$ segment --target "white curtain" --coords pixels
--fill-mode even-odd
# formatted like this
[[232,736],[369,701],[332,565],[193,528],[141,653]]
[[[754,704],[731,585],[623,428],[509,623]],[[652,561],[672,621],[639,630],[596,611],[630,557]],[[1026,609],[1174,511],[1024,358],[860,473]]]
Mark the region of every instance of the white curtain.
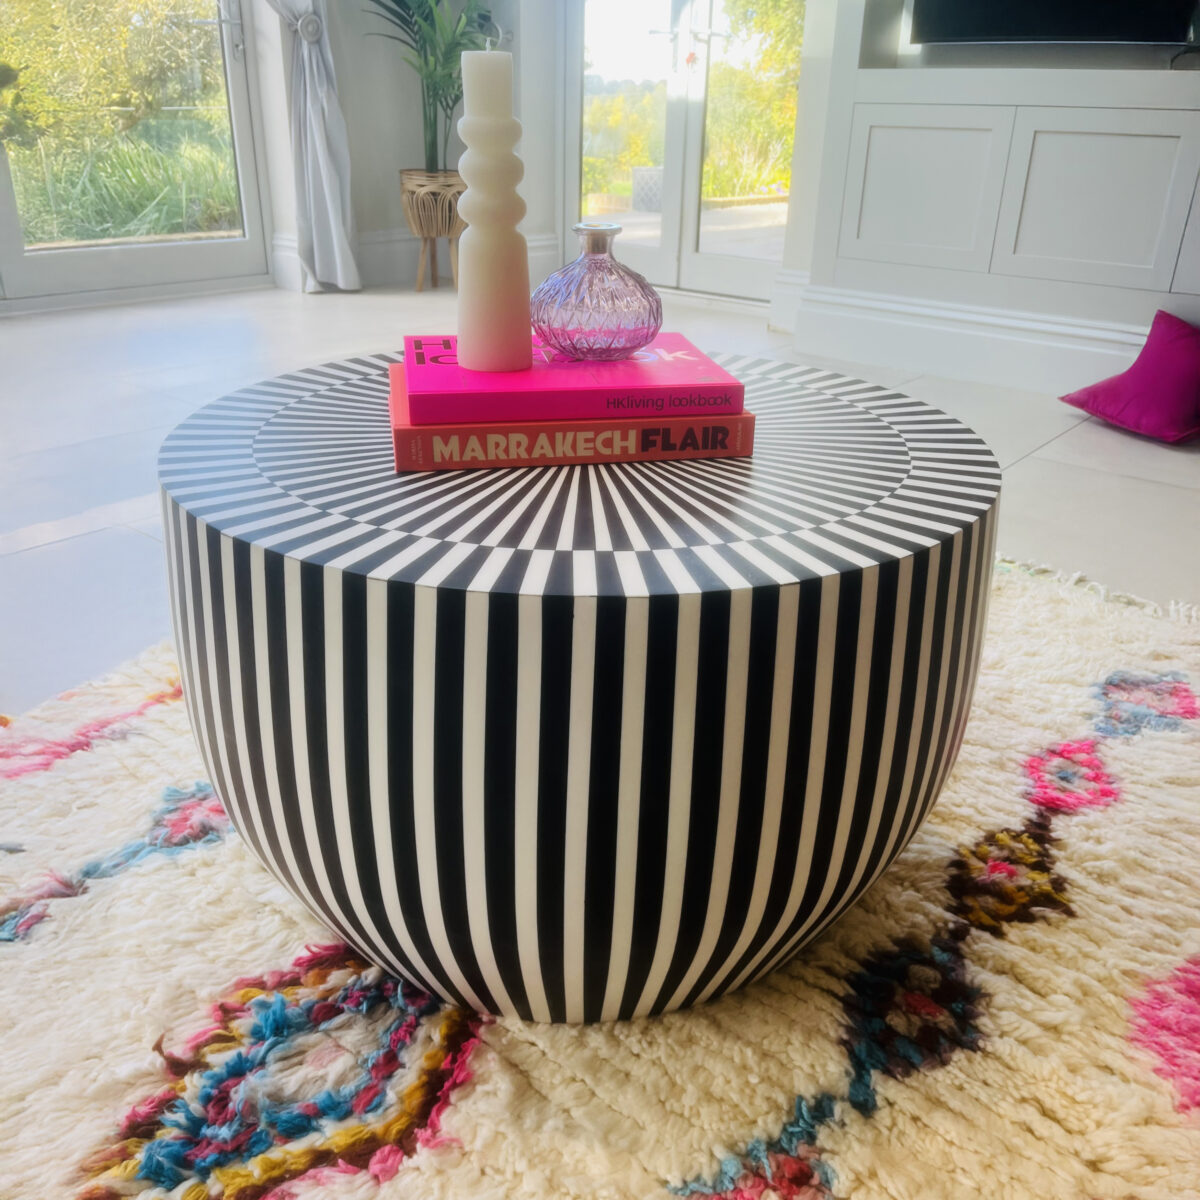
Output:
[[350,192],[350,161],[346,125],[337,97],[333,62],[329,45],[323,0],[266,0],[295,33],[291,81],[290,125],[295,172],[298,253],[306,274],[306,292],[322,291],[325,284],[346,290],[358,290],[362,286],[353,251],[353,223]]

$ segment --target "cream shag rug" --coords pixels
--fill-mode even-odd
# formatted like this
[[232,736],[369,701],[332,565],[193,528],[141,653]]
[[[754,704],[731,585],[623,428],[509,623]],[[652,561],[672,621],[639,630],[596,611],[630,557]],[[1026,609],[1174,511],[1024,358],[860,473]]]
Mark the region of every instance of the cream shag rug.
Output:
[[997,571],[984,668],[960,761],[934,813],[895,867],[832,931],[767,981],[699,1010],[628,1024],[580,1029],[491,1022],[445,1008],[354,958],[282,891],[230,833],[219,803],[202,781],[169,651],[152,651],[114,676],[66,694],[0,731],[0,981],[4,1060],[0,1097],[0,1195],[9,1200],[63,1197],[306,1198],[694,1197],[759,1198],[1196,1198],[1200,1193],[1200,627],[1195,611],[1166,613],[1003,563]]

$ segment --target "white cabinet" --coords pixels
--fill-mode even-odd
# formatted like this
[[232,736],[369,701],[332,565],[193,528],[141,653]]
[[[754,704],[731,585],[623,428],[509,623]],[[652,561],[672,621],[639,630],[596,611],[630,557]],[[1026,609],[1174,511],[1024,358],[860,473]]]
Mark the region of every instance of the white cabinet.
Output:
[[867,361],[887,360],[921,371],[1008,382],[1014,386],[1061,392],[1121,370],[1133,358],[1157,309],[1164,308],[1200,325],[1200,77],[1161,47],[1016,45],[919,47],[908,44],[905,0],[807,0],[803,97],[807,135],[792,178],[818,180],[808,191],[796,190],[792,205],[810,204],[790,231],[812,236],[807,278],[794,305],[796,349]]
[[1200,162],[1200,113],[1186,110],[1042,108],[1020,108],[1017,112],[991,268],[994,273],[1161,291],[1170,290]]
[[1002,106],[979,104],[861,103],[854,105],[837,253],[843,259],[1147,291],[1200,293],[1200,194],[1193,203],[1200,166],[1200,111],[1193,109]]
[[1015,110],[1010,107],[975,105],[886,105],[862,104],[855,106],[839,250],[842,257],[967,270],[988,270]]

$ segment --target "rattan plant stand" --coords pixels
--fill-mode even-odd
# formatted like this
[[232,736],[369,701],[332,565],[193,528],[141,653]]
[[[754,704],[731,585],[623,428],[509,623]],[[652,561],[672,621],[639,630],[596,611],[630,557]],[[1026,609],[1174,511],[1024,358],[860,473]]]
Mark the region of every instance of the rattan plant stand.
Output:
[[453,283],[457,287],[458,265],[458,238],[466,226],[458,215],[457,200],[467,186],[456,170],[431,171],[420,169],[402,169],[400,173],[402,205],[411,232],[423,240],[417,269],[416,290],[423,291],[427,269],[433,288],[438,286],[437,239],[443,237],[449,239],[449,253]]

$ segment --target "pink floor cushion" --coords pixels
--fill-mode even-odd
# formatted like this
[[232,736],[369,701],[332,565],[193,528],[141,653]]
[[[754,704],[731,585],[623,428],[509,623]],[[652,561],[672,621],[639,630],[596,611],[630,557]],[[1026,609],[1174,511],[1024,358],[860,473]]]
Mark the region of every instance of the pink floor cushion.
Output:
[[1125,372],[1062,397],[1065,402],[1119,427],[1166,442],[1178,442],[1200,433],[1200,329],[1161,309],[1156,314],[1145,345],[1135,361]]

